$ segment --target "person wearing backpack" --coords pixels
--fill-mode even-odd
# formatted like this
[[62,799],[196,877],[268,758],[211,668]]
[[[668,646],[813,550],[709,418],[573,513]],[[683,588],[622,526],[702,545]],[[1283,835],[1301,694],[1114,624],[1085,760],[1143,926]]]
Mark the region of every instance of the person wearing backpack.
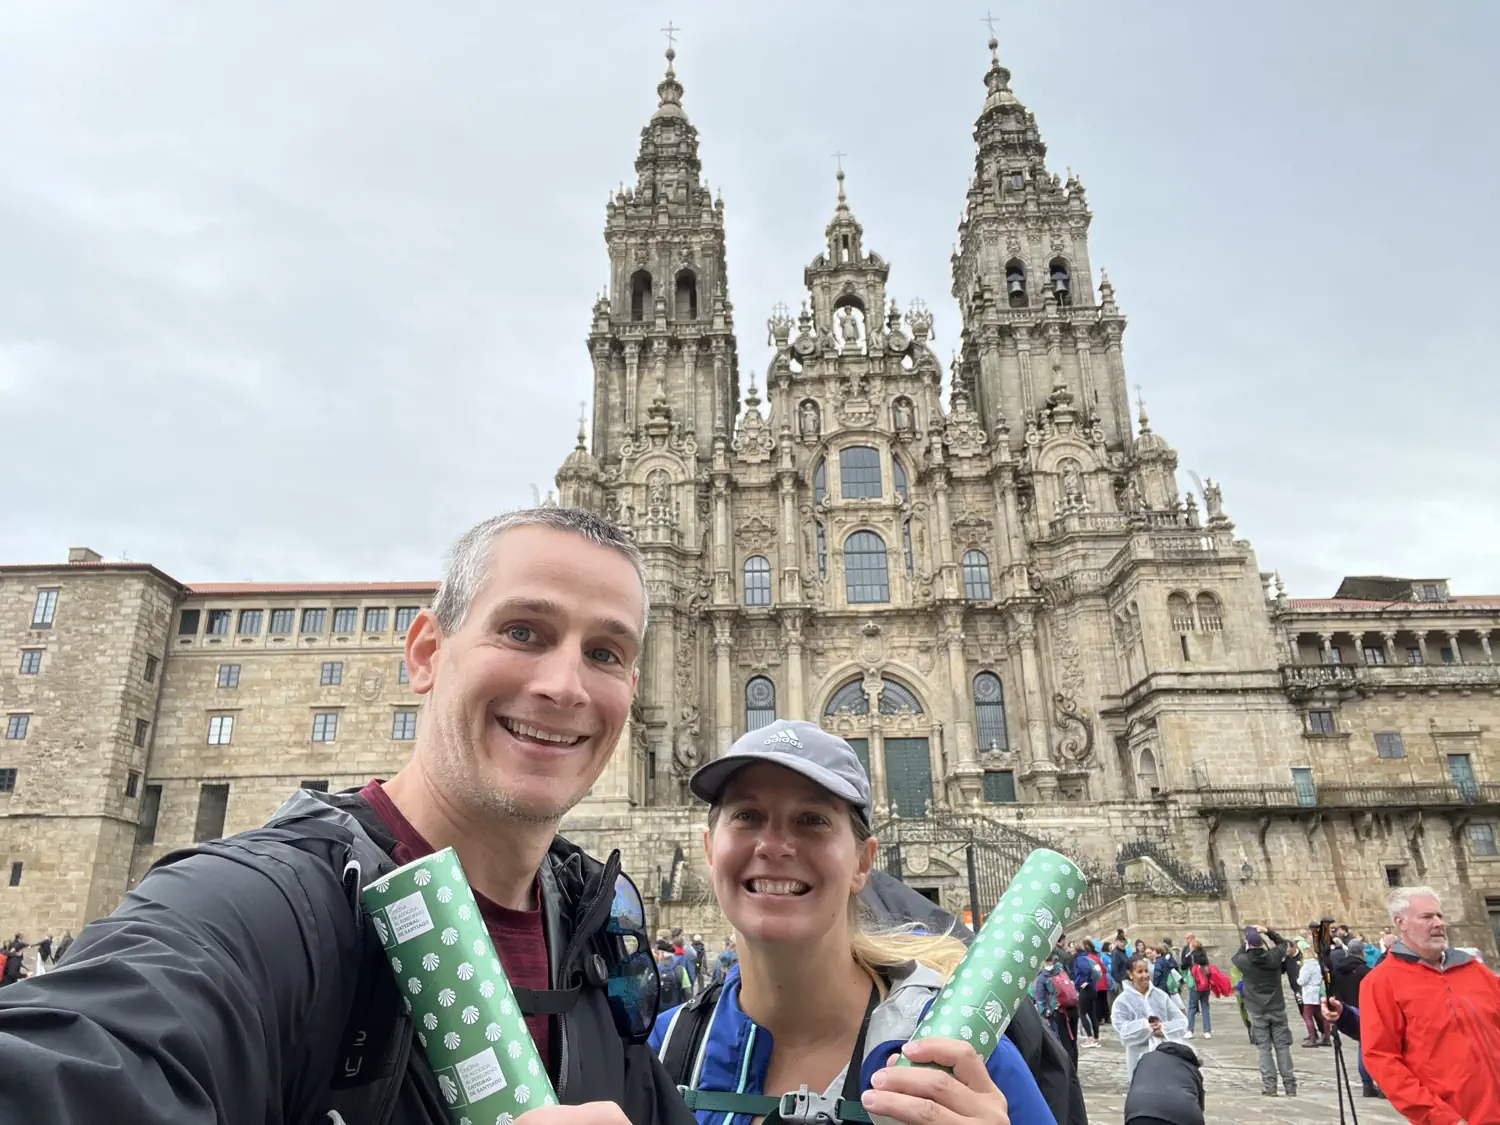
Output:
[[404,642],[411,689],[424,696],[412,758],[394,777],[340,794],[298,793],[264,827],[167,856],[131,891],[110,918],[87,925],[53,972],[0,991],[0,1121],[79,1125],[110,1121],[182,1125],[451,1125],[449,1109],[415,1036],[373,926],[364,924],[359,890],[401,865],[451,845],[462,864],[560,1103],[528,1110],[528,1125],[692,1125],[691,1117],[645,1041],[658,997],[639,895],[620,873],[617,851],[602,864],[556,835],[558,822],[603,772],[629,716],[648,610],[642,556],[626,532],[582,509],[541,507],[485,521],[459,539],[432,607],[419,613]]
[[1055,953],[1049,953],[1035,981],[1033,992],[1039,1011],[1050,1023],[1054,1032],[1066,1051],[1075,1068],[1077,1064],[1078,993],[1069,975],[1059,962]]
[[1212,1039],[1210,1007],[1211,990],[1210,963],[1201,941],[1193,938],[1184,958],[1191,988],[1188,994],[1188,1026],[1186,1038],[1190,1040],[1194,1038],[1194,1025],[1197,1016],[1201,1013],[1203,1039]]
[[[651,1039],[671,1074],[683,1076],[684,1097],[702,1125],[747,1125],[756,1118],[795,1112],[797,1120],[866,1123],[876,1114],[904,1125],[920,1125],[960,1117],[991,1125],[1053,1125],[1053,1116],[1020,1052],[1006,1036],[981,1030],[972,1041],[942,1037],[910,1039],[918,1023],[966,951],[960,940],[911,927],[890,931],[868,931],[858,923],[858,896],[870,877],[879,848],[870,828],[873,803],[865,769],[848,743],[813,723],[781,719],[742,735],[725,755],[701,767],[688,782],[691,792],[708,804],[705,858],[718,905],[736,932],[740,961],[723,986],[659,1017]],[[897,1055],[949,1069],[890,1066]]]

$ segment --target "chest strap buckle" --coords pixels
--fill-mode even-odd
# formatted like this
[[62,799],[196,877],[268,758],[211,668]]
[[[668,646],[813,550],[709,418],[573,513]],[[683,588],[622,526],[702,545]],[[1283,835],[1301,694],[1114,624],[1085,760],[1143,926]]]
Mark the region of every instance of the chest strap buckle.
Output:
[[785,1125],[835,1125],[839,1122],[837,1101],[824,1095],[811,1093],[804,1084],[797,1091],[781,1094],[777,1115]]

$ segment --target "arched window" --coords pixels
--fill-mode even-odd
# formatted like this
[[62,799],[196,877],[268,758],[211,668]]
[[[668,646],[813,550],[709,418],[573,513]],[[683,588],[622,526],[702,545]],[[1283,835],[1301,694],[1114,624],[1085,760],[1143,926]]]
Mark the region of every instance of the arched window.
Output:
[[905,502],[908,498],[908,480],[906,472],[898,459],[893,458],[893,471],[895,490],[899,498]]
[[1175,632],[1182,633],[1194,631],[1195,625],[1192,607],[1184,593],[1174,592],[1168,597],[1168,606],[1172,627]]
[[882,678],[879,700],[879,712],[888,716],[905,712],[920,714],[924,711],[920,701],[912,691],[896,681]]
[[903,526],[903,538],[906,572],[909,578],[914,575],[914,556],[912,544],[911,521],[905,520]]
[[[924,710],[920,701],[910,689],[893,680],[882,678],[879,696],[879,713],[889,715],[905,713],[921,714]],[[830,698],[823,713],[829,717],[841,714],[864,715],[869,714],[869,706],[862,679],[855,679],[841,686]]]
[[857,531],[849,536],[844,545],[844,557],[847,601],[851,604],[890,602],[886,548],[882,539],[871,531]]
[[746,558],[743,568],[743,586],[744,604],[748,606],[768,606],[772,603],[771,590],[771,568],[767,557],[757,555]]
[[1006,265],[1006,287],[1009,307],[1016,308],[1026,308],[1028,304],[1025,269],[1022,263],[1018,260],[1013,259]]
[[963,555],[961,564],[964,584],[965,598],[972,601],[986,601],[992,598],[989,566],[987,556],[982,550],[970,549]]
[[1141,798],[1156,797],[1161,793],[1157,766],[1154,754],[1151,749],[1147,748],[1141,751],[1137,773],[1137,792]]
[[683,270],[677,275],[675,291],[674,314],[676,320],[696,320],[698,315],[697,285],[694,273],[690,270]]
[[747,732],[767,725],[776,719],[775,687],[771,680],[763,676],[757,676],[748,680],[745,691],[745,726]]
[[882,490],[880,453],[875,448],[866,446],[851,446],[840,451],[841,494],[843,498],[881,498]]
[[1202,591],[1197,597],[1196,601],[1199,625],[1204,631],[1215,632],[1222,630],[1222,618],[1219,600],[1211,593]]
[[981,753],[1008,750],[1008,736],[1006,724],[1002,682],[998,676],[987,670],[976,675],[973,682],[973,699],[976,715],[978,739],[978,748]]
[[1065,260],[1061,258],[1054,258],[1049,267],[1049,273],[1052,291],[1059,305],[1071,305],[1070,271]]
[[820,458],[815,466],[813,476],[813,491],[815,504],[820,503],[826,498],[826,460]]
[[652,315],[653,306],[652,295],[652,281],[650,273],[645,270],[638,270],[631,277],[631,321],[643,321]]

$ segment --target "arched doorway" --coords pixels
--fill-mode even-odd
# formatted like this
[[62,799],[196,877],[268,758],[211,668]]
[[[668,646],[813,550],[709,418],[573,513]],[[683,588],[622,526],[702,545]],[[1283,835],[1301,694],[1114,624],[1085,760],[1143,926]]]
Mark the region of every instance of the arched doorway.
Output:
[[[869,774],[876,804],[888,806],[901,817],[918,818],[925,816],[930,802],[938,800],[933,788],[931,721],[919,696],[909,686],[893,678],[882,676],[876,682],[854,677],[831,692],[823,711],[822,726],[848,740]],[[873,691],[877,703],[872,714],[870,699]]]

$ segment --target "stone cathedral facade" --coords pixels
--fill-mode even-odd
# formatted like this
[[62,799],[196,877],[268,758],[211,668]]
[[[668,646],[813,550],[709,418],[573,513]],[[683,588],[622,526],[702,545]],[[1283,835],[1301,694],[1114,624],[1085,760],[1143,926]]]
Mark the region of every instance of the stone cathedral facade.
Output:
[[[1444,893],[1461,942],[1494,951],[1500,921],[1500,668],[1494,656],[1500,597],[1454,595],[1442,579],[1351,578],[1329,599],[1290,599],[1229,521],[1218,484],[1182,492],[1174,452],[1127,396],[1123,317],[1108,279],[1089,259],[1090,210],[1081,181],[1052,173],[1036,122],[993,57],[974,134],[977,152],[951,266],[961,345],[945,370],[921,295],[900,293],[853,211],[842,173],[822,245],[808,247],[800,307],[773,309],[764,346],[742,372],[725,253],[726,205],[701,181],[698,143],[669,54],[656,109],[642,132],[634,183],[608,203],[604,233],[612,280],[589,325],[594,405],[557,477],[560,502],[605,512],[630,528],[648,559],[651,620],[637,701],[613,761],[564,829],[597,853],[619,846],[661,922],[718,928],[698,862],[703,815],[685,793],[691,770],[773,716],[811,718],[848,739],[866,760],[877,797],[884,865],[957,911],[1038,841],[1072,851],[1094,874],[1088,929],[1201,935],[1227,944],[1246,920],[1296,926],[1327,911],[1375,934],[1388,884],[1427,881]],[[399,668],[404,630],[435,584],[184,584],[143,563],[108,563],[80,548],[66,564],[0,566],[0,642],[19,653],[0,674],[0,860],[1,924],[25,932],[73,926],[108,909],[164,851],[259,823],[298,785],[344,787],[400,768],[420,705]]]

